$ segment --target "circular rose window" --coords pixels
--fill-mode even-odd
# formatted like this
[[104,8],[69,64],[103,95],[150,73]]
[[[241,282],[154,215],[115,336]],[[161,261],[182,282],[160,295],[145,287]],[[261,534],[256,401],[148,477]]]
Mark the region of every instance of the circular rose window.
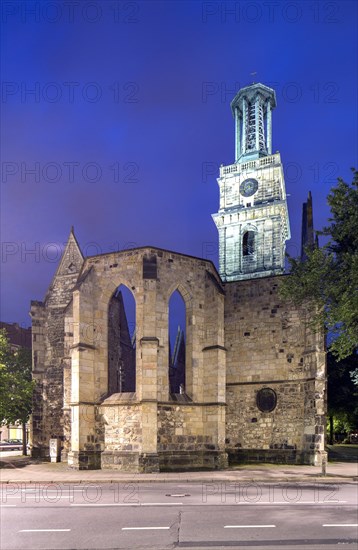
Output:
[[270,388],[263,388],[257,392],[256,400],[257,406],[261,412],[270,412],[274,410],[277,404],[277,396],[274,390]]

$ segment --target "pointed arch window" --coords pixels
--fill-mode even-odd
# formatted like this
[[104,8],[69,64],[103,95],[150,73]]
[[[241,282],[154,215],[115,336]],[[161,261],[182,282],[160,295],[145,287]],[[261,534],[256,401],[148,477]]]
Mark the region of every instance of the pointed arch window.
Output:
[[243,256],[250,256],[254,255],[255,251],[255,232],[253,231],[246,231],[243,236],[242,249]]
[[135,318],[135,300],[133,294],[126,286],[122,284],[117,288],[110,301],[108,311],[108,391],[109,395],[114,393],[135,392],[136,388],[136,341]]
[[186,309],[184,300],[180,292],[176,289],[171,296],[169,302],[169,317],[168,321],[169,335],[169,385],[171,394],[179,394],[185,392],[185,384],[186,340]]

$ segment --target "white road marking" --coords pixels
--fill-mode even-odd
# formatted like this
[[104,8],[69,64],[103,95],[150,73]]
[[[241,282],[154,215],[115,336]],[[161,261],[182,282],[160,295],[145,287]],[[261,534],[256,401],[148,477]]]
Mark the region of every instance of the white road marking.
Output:
[[324,527],[358,527],[358,523],[325,523],[321,526]]
[[104,506],[102,507],[111,506],[136,506],[140,506],[140,504],[138,503],[131,503],[133,504],[127,503],[88,503],[84,504],[71,504],[72,507],[97,507]]
[[[297,501],[293,502],[287,501],[252,501],[236,502],[232,503],[227,499],[230,502],[221,503],[227,505],[253,505],[257,506],[262,505],[316,505],[325,505],[332,504],[334,505],[348,503],[344,500],[338,501],[316,501],[318,502],[310,501]],[[219,505],[220,503],[214,503],[215,505]],[[210,503],[209,502],[206,504],[213,504],[212,502]]]
[[156,527],[124,527],[122,528],[123,532],[125,530],[169,530],[170,528],[169,526],[161,527],[163,526],[159,527],[155,526]]
[[[19,499],[23,500],[25,502],[26,500],[30,500],[30,497],[37,498],[41,500],[45,500],[47,502],[56,502],[56,501],[53,496],[52,498],[51,496],[50,500],[47,500],[47,495],[29,495],[28,494],[24,495],[14,496],[10,495],[4,498],[4,500],[11,499],[9,498]],[[57,500],[61,498],[67,498],[67,500],[72,497],[70,496],[72,495],[58,495]]]
[[295,506],[304,505],[311,505],[315,506],[320,505],[331,505],[344,504],[349,501],[316,501],[318,502],[310,501],[299,501],[295,502],[283,501],[257,501],[231,502],[227,498],[228,502],[223,503],[207,502],[202,504],[208,505],[212,505],[219,506],[217,505],[228,506],[254,506],[269,505],[273,506],[280,505],[278,506],[285,505],[290,506],[297,505]]
[[224,529],[265,529],[268,527],[276,527],[276,525],[224,525]]
[[[347,501],[345,500],[320,501],[316,500],[318,501],[296,501],[292,502],[288,501],[274,501],[269,503],[272,504],[316,504],[314,505],[321,504],[319,505],[326,504],[334,504],[334,505],[343,503],[347,503]],[[258,503],[256,504],[260,504],[262,503]]]
[[16,507],[16,504],[1,504],[1,507]]
[[82,491],[81,489],[65,489],[60,487],[57,491],[54,489],[46,489],[46,487],[39,487],[36,489],[21,489],[19,490],[25,493],[36,493],[45,491],[47,493],[83,493],[83,491],[87,488],[83,487]]
[[177,502],[173,503],[101,503],[71,504],[72,507],[79,507],[112,506],[117,506],[121,507],[126,506],[132,506],[136,507],[145,506],[174,506],[183,505],[183,503],[181,502]]
[[183,505],[183,503],[181,502],[168,502],[170,503],[164,502],[150,502],[148,503],[141,503],[142,506],[165,506],[169,505],[170,506],[174,506]]
[[71,531],[71,529],[22,529],[18,532],[21,533],[61,533]]

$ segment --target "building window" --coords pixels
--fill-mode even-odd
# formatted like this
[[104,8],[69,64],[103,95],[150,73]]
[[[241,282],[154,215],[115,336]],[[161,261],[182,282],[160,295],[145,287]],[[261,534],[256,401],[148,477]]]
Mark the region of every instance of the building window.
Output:
[[185,389],[185,372],[186,350],[186,309],[184,300],[180,292],[176,289],[171,296],[169,302],[169,317],[168,321],[169,335],[169,379],[170,393],[175,394],[184,393]]
[[243,256],[250,256],[254,254],[255,250],[255,232],[253,231],[246,231],[243,236],[243,242],[242,246]]
[[149,256],[151,257],[145,256],[143,258],[143,279],[157,279],[157,258],[155,255]]
[[134,297],[130,289],[122,284],[117,289],[110,300],[108,310],[108,394],[111,395],[115,393],[132,392],[136,392],[136,306]]
[[277,396],[275,391],[270,388],[263,388],[257,392],[256,401],[258,409],[262,412],[272,412],[276,408],[277,402]]

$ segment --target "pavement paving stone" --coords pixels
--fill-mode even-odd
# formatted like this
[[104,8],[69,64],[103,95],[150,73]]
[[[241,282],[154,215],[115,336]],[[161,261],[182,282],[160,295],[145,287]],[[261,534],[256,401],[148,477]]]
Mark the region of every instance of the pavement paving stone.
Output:
[[213,471],[167,472],[163,472],[156,474],[134,474],[116,471],[100,470],[81,471],[70,469],[66,463],[55,463],[35,461],[28,457],[16,456],[4,457],[0,456],[0,483],[7,483],[90,483],[137,482],[149,483],[154,482],[199,482],[233,482],[245,481],[250,482],[308,482],[337,483],[358,481],[358,464],[341,462],[327,463],[326,476],[322,475],[321,467],[309,466],[265,464],[251,464],[241,465],[227,470]]

